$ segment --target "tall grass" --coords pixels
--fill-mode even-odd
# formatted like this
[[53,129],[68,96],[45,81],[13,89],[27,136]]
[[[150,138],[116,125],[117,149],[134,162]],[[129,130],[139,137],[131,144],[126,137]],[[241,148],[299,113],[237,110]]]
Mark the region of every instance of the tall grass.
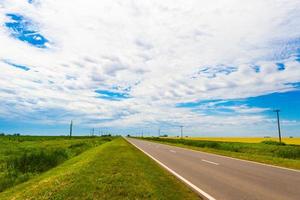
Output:
[[56,166],[69,158],[67,151],[59,148],[59,149],[50,150],[46,149],[42,149],[28,150],[19,155],[15,155],[10,157],[6,161],[4,171],[0,180],[0,192],[7,188],[22,182],[27,181],[31,177],[36,174],[38,174],[48,170]]
[[90,148],[111,140],[111,138],[77,138],[71,139],[63,137],[34,137],[30,136],[20,137],[14,137],[10,136],[0,138],[0,192],[1,192],[10,187],[23,182],[58,165]]
[[33,151],[27,151],[18,156],[13,156],[9,159],[7,161],[7,169],[9,170],[13,170],[22,173],[38,173],[43,172],[51,168],[56,166],[64,161],[69,158],[69,156],[67,150],[60,148],[59,148],[52,150],[53,149],[47,150],[49,149],[37,149]]

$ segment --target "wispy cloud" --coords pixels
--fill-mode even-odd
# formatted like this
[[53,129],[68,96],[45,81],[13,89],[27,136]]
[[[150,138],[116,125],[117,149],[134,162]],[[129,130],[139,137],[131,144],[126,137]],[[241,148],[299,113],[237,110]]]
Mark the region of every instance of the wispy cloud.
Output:
[[2,62],[9,65],[23,70],[26,71],[30,70],[30,68],[26,66],[18,64],[16,64],[8,60],[4,60],[6,59],[2,60]]

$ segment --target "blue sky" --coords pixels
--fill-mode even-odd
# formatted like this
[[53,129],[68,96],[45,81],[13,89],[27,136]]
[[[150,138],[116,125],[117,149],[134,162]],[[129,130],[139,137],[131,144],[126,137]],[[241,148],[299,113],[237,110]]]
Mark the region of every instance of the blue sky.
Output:
[[45,44],[49,41],[40,34],[38,32],[34,26],[34,22],[33,21],[32,23],[30,19],[27,19],[23,16],[19,14],[15,13],[7,13],[6,16],[11,19],[10,20],[10,21],[4,24],[6,28],[8,28],[11,33],[11,36],[23,42],[25,42],[38,48],[46,48],[46,46]]
[[154,0],[150,2],[122,0],[112,1],[107,0],[99,1],[95,0],[75,1],[62,0],[54,2],[50,0],[20,0],[14,1],[0,0],[0,97],[0,132],[29,134],[56,135],[67,134],[70,121],[74,121],[74,131],[76,135],[88,134],[92,128],[112,133],[131,134],[157,134],[158,129],[169,135],[177,135],[180,131],[179,126],[183,125],[186,134],[200,136],[277,136],[274,108],[279,109],[284,136],[300,136],[300,2],[296,0],[273,1],[273,0],[240,2],[235,0],[213,1]]
[[[242,99],[237,99],[221,100],[223,99],[208,100],[196,102],[189,102],[181,103],[177,104],[177,107],[182,108],[190,108],[195,110],[196,112],[198,107],[200,111],[207,110],[213,113],[213,112],[225,115],[232,115],[236,114],[236,111],[242,111],[235,108],[242,107],[247,109],[254,108],[261,109],[260,113],[261,112],[270,117],[274,117],[275,116],[273,111],[276,109],[281,109],[281,113],[282,117],[286,120],[299,120],[300,106],[300,87],[293,91],[278,93],[273,93],[265,95],[255,97],[251,97]],[[212,104],[212,107],[207,105]],[[253,113],[256,114],[256,112]]]

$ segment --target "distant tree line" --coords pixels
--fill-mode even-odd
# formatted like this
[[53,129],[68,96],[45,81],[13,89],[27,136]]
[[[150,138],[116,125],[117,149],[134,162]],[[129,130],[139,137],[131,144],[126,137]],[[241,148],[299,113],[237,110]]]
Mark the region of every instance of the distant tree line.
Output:
[[10,134],[0,133],[0,136],[20,136],[22,134],[18,133]]

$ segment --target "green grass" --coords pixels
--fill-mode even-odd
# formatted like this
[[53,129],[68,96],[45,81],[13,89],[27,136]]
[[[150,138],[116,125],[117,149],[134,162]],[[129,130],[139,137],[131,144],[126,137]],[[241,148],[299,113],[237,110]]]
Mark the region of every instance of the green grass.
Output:
[[173,176],[159,166],[149,158],[122,138],[117,138],[112,141],[94,148],[92,148],[33,179],[0,193],[0,200],[13,199],[32,199],[37,200],[42,199],[69,200],[96,199],[109,199],[107,200],[121,199],[199,199],[199,197]]
[[293,145],[281,144],[277,142],[273,141],[264,141],[260,143],[253,143],[231,142],[211,141],[197,140],[181,139],[159,138],[150,138],[142,138],[144,139],[159,142],[181,147],[218,154],[237,158],[259,162],[269,164],[285,167],[296,169],[300,169],[300,145]]
[[104,143],[112,139],[110,138],[98,138],[78,137],[74,137],[71,139],[67,137],[44,137],[22,136],[5,136],[0,138],[0,192],[15,185],[26,181],[56,166],[88,149]]

